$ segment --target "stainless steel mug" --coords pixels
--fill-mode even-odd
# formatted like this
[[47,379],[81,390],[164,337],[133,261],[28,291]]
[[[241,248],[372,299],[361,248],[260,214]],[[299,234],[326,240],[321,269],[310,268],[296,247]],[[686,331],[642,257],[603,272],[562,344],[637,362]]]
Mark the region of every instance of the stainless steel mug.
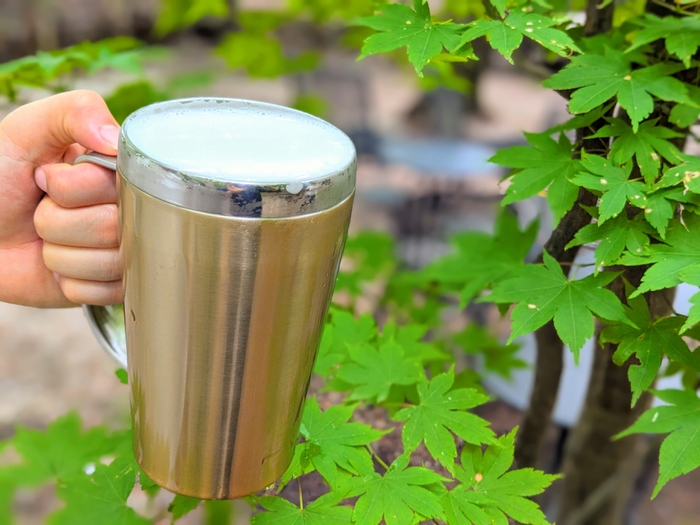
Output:
[[[291,461],[305,398],[347,232],[354,194],[356,161],[353,145],[339,130],[318,119],[290,109],[257,102],[228,99],[184,99],[151,105],[132,114],[122,126],[117,159],[89,153],[76,161],[98,163],[118,171],[120,248],[124,265],[124,316],[115,307],[85,307],[94,332],[108,351],[129,369],[134,452],[141,467],[155,482],[173,492],[204,499],[233,499],[264,489],[280,477]],[[282,163],[276,181],[222,172],[213,177],[194,168],[147,155],[132,138],[134,126],[158,125],[157,116],[169,112],[187,116],[188,112],[223,109],[261,115],[280,114],[282,119],[304,119],[315,126],[326,126],[336,140],[346,140],[350,154],[342,167],[314,168],[314,173],[289,183]],[[196,159],[204,153],[185,148],[178,157]],[[317,144],[319,157],[326,145]]]

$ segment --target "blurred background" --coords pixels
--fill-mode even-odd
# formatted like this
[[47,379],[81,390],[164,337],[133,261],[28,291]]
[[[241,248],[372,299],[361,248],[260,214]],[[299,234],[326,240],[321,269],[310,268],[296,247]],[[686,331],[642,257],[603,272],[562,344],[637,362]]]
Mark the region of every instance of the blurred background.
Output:
[[[65,89],[88,88],[103,94],[119,121],[144,104],[174,97],[202,95],[255,99],[295,107],[325,118],[346,132],[354,140],[360,157],[356,203],[350,231],[379,230],[393,235],[399,259],[409,268],[419,268],[449,250],[448,236],[461,230],[492,230],[503,190],[498,182],[506,173],[487,161],[499,147],[524,143],[522,131],[539,132],[568,118],[565,99],[539,85],[546,72],[512,66],[490,49],[477,49],[480,62],[428,66],[420,79],[406,61],[404,49],[386,56],[357,59],[365,29],[347,26],[347,20],[372,12],[369,2],[355,0],[341,6],[338,0],[228,0],[230,16],[206,17],[190,27],[185,1],[131,0],[0,0],[0,87],[4,78],[24,78],[26,87],[0,91],[0,119],[18,105]],[[39,429],[66,412],[76,410],[88,426],[104,423],[117,429],[128,422],[128,389],[114,377],[115,364],[102,352],[80,310],[37,310],[0,303],[0,439],[11,437],[17,424]],[[639,483],[630,525],[680,525],[700,523],[700,472],[673,481],[653,503],[648,501],[650,486],[656,478],[656,458],[651,458]],[[532,380],[530,368],[514,372],[509,380],[488,376],[484,382],[497,397],[483,411],[499,433],[518,425]],[[586,348],[579,369],[568,363],[553,427],[547,440],[555,456],[563,427],[575,423],[586,384],[592,349]],[[19,492],[14,504],[16,523],[34,524],[58,504],[50,486],[37,492]],[[552,225],[545,202],[539,197],[519,204],[514,210],[523,225],[540,216],[539,248],[546,240]],[[464,17],[481,4],[450,0],[430,3],[433,10]],[[87,42],[99,43],[77,50],[67,62],[45,52]],[[473,312],[504,336],[508,329],[494,312]],[[521,358],[528,363],[535,359],[532,341],[522,341]],[[39,52],[40,64],[18,65],[14,60]],[[72,72],[81,59],[80,53],[91,55],[88,71]],[[236,504],[237,523],[247,523],[246,504]],[[200,523],[197,510],[180,523]],[[680,291],[677,307],[680,312],[687,297]],[[209,9],[216,11],[217,2],[208,2]],[[143,48],[131,36],[149,45]]]

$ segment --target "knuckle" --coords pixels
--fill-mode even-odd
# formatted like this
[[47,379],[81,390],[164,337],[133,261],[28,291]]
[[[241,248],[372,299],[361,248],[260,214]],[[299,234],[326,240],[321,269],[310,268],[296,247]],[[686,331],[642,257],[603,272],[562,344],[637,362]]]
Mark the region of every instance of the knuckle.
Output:
[[120,279],[122,271],[121,264],[121,258],[118,250],[110,250],[109,254],[101,260],[100,273],[105,280],[113,280]]
[[96,104],[103,104],[104,102],[101,96],[97,93],[91,90],[83,89],[72,91],[69,94],[71,98],[70,101],[73,108],[78,111],[92,110]]

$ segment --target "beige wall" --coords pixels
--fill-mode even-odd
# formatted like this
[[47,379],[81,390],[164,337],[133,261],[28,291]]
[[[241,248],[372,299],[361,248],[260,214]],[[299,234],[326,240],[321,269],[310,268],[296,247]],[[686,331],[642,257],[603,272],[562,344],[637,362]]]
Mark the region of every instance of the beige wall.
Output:
[[157,10],[159,0],[0,0],[0,62],[19,57],[32,53],[37,49],[50,49],[60,46],[64,46],[90,39],[96,39],[121,34],[137,34],[147,31]]

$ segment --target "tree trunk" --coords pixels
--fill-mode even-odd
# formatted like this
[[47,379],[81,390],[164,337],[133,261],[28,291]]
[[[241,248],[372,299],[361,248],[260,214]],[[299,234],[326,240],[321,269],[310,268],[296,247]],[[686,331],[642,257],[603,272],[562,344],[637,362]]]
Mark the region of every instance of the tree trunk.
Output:
[[[557,523],[561,525],[621,525],[634,481],[646,454],[646,447],[641,435],[633,435],[617,441],[612,440],[614,436],[631,425],[650,404],[653,396],[644,393],[633,409],[631,405],[632,395],[628,377],[628,368],[635,362],[631,360],[622,366],[615,365],[611,359],[618,345],[607,343],[597,348],[585,406],[578,425],[574,430],[566,448],[563,468],[564,482]],[[671,315],[675,289],[665,289],[645,295],[653,318]],[[638,285],[646,267],[626,268],[625,278],[634,285]],[[624,284],[618,278],[610,287],[621,300],[625,300]]]
[[[538,458],[544,435],[549,425],[558,390],[562,371],[564,346],[556,333],[552,321],[536,331],[537,353],[534,384],[529,406],[517,437],[515,459],[518,468],[539,467]],[[544,250],[561,263],[569,263],[573,261],[578,251],[578,246],[566,251],[564,248],[581,228],[590,223],[590,216],[580,205],[595,206],[597,198],[581,187],[579,197],[573,207],[560,222],[545,245]],[[598,0],[589,0],[585,30],[586,37],[608,31],[612,27],[613,3],[602,9],[598,9]],[[608,123],[602,118],[586,129],[577,129],[577,146],[579,151],[583,148],[590,151],[608,148],[607,139],[584,139]],[[565,264],[561,268],[567,276],[571,265]]]

